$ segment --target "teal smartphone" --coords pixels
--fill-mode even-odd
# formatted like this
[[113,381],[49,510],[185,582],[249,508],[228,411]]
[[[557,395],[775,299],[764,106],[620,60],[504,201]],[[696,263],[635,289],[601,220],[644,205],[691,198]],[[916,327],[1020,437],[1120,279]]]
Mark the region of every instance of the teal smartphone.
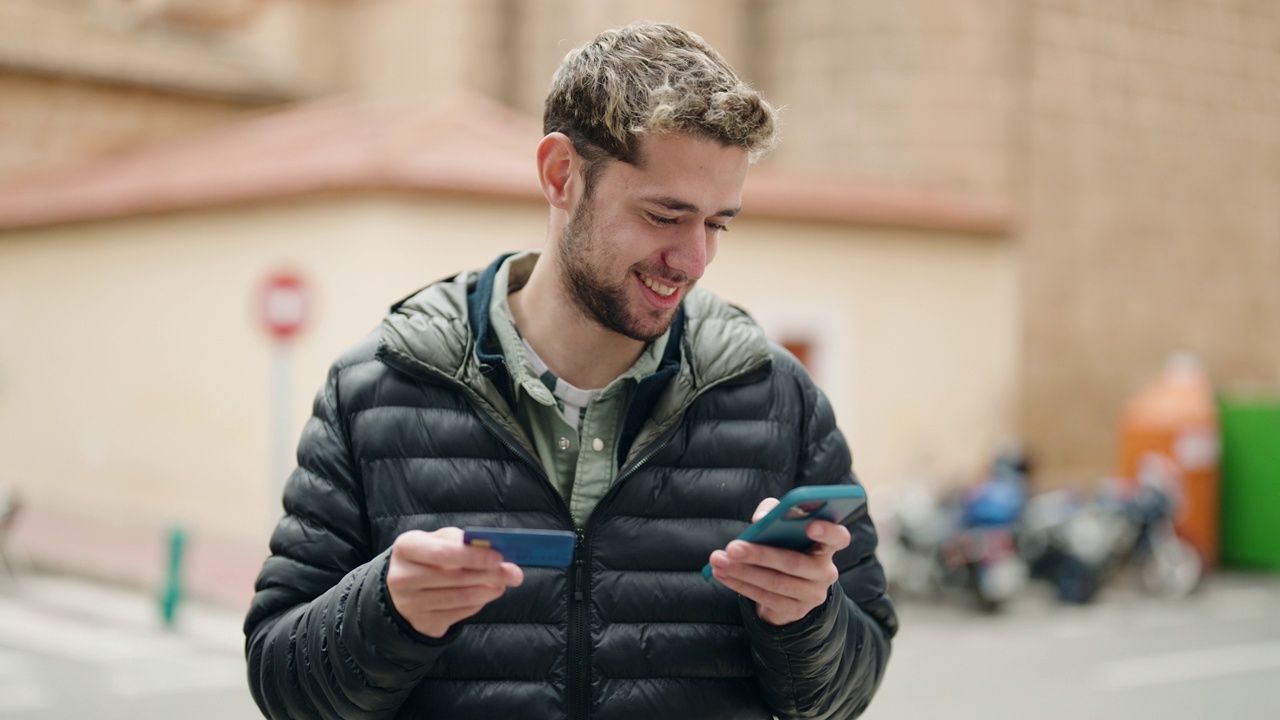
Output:
[[[844,525],[852,521],[865,504],[866,496],[862,487],[853,485],[815,485],[795,488],[785,494],[777,505],[759,520],[747,527],[736,539],[754,543],[801,551],[808,551],[815,543],[806,536],[807,525],[814,520],[823,520]],[[703,567],[702,575],[709,581],[714,580],[710,563]]]

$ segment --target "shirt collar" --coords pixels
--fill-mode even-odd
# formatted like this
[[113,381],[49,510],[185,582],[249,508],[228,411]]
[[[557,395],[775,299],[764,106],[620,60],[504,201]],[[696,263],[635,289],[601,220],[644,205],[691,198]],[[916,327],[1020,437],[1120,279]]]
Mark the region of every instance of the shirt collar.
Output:
[[[517,395],[523,393],[543,405],[554,405],[555,399],[542,381],[527,352],[509,306],[508,295],[526,285],[541,252],[534,250],[515,254],[507,258],[499,267],[494,278],[493,291],[489,305],[490,327],[501,346]],[[658,369],[668,342],[669,331],[650,343],[629,369],[613,381],[610,386],[620,381],[637,382]]]

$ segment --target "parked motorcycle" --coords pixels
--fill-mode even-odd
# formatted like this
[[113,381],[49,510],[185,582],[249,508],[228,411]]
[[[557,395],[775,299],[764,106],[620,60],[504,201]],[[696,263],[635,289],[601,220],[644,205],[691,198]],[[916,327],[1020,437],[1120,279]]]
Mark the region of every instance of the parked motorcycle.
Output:
[[1127,518],[1109,503],[1099,501],[1098,497],[1088,497],[1074,489],[1063,489],[1040,494],[1029,499],[1018,530],[1018,544],[1020,553],[1028,564],[1031,577],[1047,581],[1054,586],[1058,600],[1067,603],[1085,603],[1091,601],[1111,575],[1116,561],[1116,549],[1122,546],[1131,530]]
[[918,485],[907,486],[895,503],[888,528],[885,558],[891,584],[913,594],[939,594],[958,591],[965,593],[983,610],[994,613],[1023,590],[1028,576],[1026,565],[1017,550],[1015,529],[1025,500],[1026,465],[1020,456],[1002,455],[995,462],[989,477],[983,482],[966,490],[938,497]]
[[890,503],[889,517],[881,525],[884,541],[879,554],[884,565],[889,582],[894,591],[920,597],[937,595],[941,590],[940,566],[939,559],[942,546],[956,531],[958,524],[950,504],[941,499],[925,484],[918,482],[907,482],[902,485]]
[[960,500],[958,531],[942,545],[942,559],[944,581],[967,588],[983,611],[994,612],[1018,595],[1026,585],[1028,570],[1017,549],[1014,532],[1024,507],[1026,478],[1011,465],[998,461],[992,474],[987,480],[966,492]]
[[1166,457],[1151,452],[1140,461],[1135,484],[1119,484],[1119,508],[1129,520],[1133,529],[1128,542],[1121,546],[1122,560],[1138,568],[1143,588],[1156,595],[1175,597],[1185,596],[1197,588],[1203,576],[1203,564],[1196,547],[1176,533],[1175,522],[1185,501],[1182,490],[1182,476],[1176,465]]
[[1052,491],[1029,499],[1018,533],[1018,546],[1034,577],[1051,582],[1062,602],[1085,603],[1093,600],[1101,588],[1126,569],[1136,569],[1143,588],[1154,595],[1177,597],[1193,592],[1202,578],[1202,563],[1196,549],[1176,533],[1174,523],[1182,503],[1180,474],[1169,459],[1152,454],[1141,461],[1137,477],[1131,482],[1116,478],[1103,478],[1089,497],[1073,490]]

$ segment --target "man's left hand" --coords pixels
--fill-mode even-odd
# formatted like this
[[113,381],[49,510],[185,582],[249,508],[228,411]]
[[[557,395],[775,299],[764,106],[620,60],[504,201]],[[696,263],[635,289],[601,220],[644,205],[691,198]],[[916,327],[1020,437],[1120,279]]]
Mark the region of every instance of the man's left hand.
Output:
[[[723,550],[715,550],[709,557],[714,577],[725,586],[754,601],[759,618],[770,624],[779,626],[800,620],[815,608],[826,602],[830,586],[839,578],[832,556],[849,545],[852,537],[845,526],[816,519],[807,526],[806,535],[816,543],[807,553],[734,540]],[[751,521],[756,522],[779,502],[774,498],[765,498],[756,509]]]

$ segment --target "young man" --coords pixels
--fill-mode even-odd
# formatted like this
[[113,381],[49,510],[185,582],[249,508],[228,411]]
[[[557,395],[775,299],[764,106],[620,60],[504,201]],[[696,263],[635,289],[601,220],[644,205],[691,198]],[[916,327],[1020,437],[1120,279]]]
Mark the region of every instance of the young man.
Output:
[[[488,268],[436,283],[394,306],[380,328],[337,361],[316,400],[284,498],[286,513],[272,539],[245,627],[252,692],[271,718],[851,718],[866,708],[883,674],[897,622],[875,554],[875,531],[865,515],[849,527],[815,520],[807,529],[815,549],[803,553],[730,540],[795,485],[857,483],[830,405],[794,358],[769,343],[748,316],[694,286],[715,254],[720,234],[737,214],[748,164],[775,141],[775,111],[701,39],[673,26],[644,23],[606,32],[568,55],[552,82],[536,164],[551,215],[545,251],[501,257]],[[494,551],[461,543],[466,525],[575,530],[574,563],[567,569],[515,566]],[[706,582],[699,571],[709,561],[719,583]]]

